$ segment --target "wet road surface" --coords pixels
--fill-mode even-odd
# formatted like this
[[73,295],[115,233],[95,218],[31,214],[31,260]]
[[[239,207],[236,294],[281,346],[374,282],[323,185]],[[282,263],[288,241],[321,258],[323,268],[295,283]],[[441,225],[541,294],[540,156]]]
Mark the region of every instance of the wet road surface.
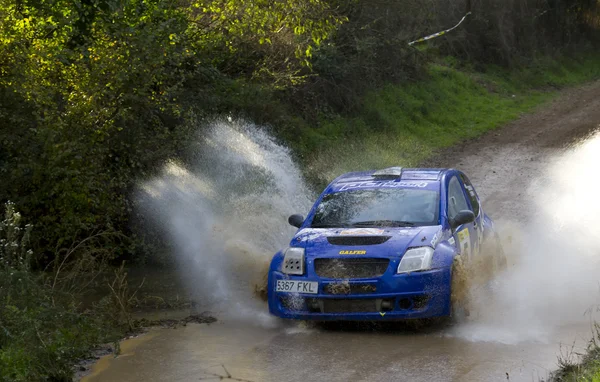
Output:
[[[569,349],[579,352],[583,351],[591,335],[590,325],[583,319],[579,323],[554,326],[552,332],[544,335],[528,335],[527,329],[487,327],[477,331],[477,326],[434,328],[418,331],[403,328],[393,331],[311,329],[297,324],[267,321],[261,326],[262,318],[241,322],[218,316],[219,322],[208,325],[191,324],[177,329],[154,329],[141,337],[123,342],[121,355],[116,358],[109,356],[101,360],[85,380],[92,381],[190,381],[227,379],[228,374],[237,381],[504,381],[540,381],[556,368],[558,356],[569,354]],[[548,106],[522,118],[502,129],[448,150],[430,161],[427,166],[454,166],[466,171],[484,199],[484,210],[498,220],[526,221],[535,211],[521,201],[535,178],[539,176],[549,161],[571,143],[593,132],[600,123],[600,82],[565,92]]]
[[221,322],[209,325],[192,325],[176,329],[155,329],[123,350],[123,354],[117,358],[110,357],[95,371],[99,374],[88,379],[92,381],[188,381],[211,380],[211,375],[226,375],[221,365],[235,378],[251,381],[448,381],[506,381],[508,376],[510,381],[537,381],[556,367],[556,360],[560,353],[560,342],[570,345],[574,339],[579,338],[577,350],[581,350],[589,336],[589,327],[565,328],[562,337],[551,343],[527,343],[515,345],[469,341],[453,337],[444,331],[428,333],[399,331],[394,333],[376,332],[333,331],[318,329],[286,328],[268,329],[229,322]]

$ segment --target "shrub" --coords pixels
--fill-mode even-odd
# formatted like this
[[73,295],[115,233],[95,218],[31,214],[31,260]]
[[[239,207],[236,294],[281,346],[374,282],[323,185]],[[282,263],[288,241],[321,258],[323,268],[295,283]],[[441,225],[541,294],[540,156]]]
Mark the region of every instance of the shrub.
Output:
[[79,359],[89,354],[90,348],[113,337],[118,331],[98,319],[97,314],[78,312],[71,295],[50,287],[46,281],[46,275],[32,272],[29,263],[32,253],[27,244],[27,239],[31,230],[31,225],[23,226],[21,215],[15,211],[14,204],[7,202],[4,221],[0,222],[0,288],[0,381],[71,381],[74,363]]

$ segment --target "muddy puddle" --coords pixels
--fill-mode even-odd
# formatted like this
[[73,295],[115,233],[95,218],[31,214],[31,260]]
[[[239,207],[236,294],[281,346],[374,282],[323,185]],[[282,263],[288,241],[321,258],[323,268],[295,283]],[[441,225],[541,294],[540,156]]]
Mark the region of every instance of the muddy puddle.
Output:
[[574,349],[582,350],[588,330],[580,328],[565,328],[563,337],[550,344],[527,342],[516,345],[501,344],[496,342],[473,342],[455,336],[444,330],[429,332],[405,330],[390,331],[313,329],[293,325],[270,329],[232,322],[222,322],[209,325],[190,325],[176,329],[159,329],[122,344],[123,354],[116,358],[110,355],[99,361],[86,381],[188,381],[209,380],[216,375],[226,376],[223,365],[232,377],[249,381],[460,381],[505,381],[507,372],[511,381],[531,381],[544,376],[555,367],[561,340],[570,344],[579,333],[579,341]]
[[159,334],[159,329],[151,330],[144,334],[127,340],[121,341],[119,346],[118,355],[113,354],[109,354],[100,358],[93,366],[89,374],[81,379],[82,382],[87,381],[95,380],[96,377],[112,366],[113,360],[117,358],[123,359],[135,355],[135,349],[145,342],[150,341]]

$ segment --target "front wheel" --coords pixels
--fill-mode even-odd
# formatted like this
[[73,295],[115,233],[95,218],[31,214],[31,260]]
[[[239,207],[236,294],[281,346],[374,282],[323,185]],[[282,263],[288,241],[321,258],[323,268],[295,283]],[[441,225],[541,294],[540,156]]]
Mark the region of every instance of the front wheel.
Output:
[[480,254],[468,260],[460,255],[455,256],[452,264],[451,283],[451,317],[453,322],[466,320],[476,314],[477,310],[475,305],[479,304],[475,300],[479,301],[493,296],[485,294],[492,292],[494,282],[500,273],[504,271],[507,267],[507,259],[503,249],[498,235],[494,235],[487,243]]

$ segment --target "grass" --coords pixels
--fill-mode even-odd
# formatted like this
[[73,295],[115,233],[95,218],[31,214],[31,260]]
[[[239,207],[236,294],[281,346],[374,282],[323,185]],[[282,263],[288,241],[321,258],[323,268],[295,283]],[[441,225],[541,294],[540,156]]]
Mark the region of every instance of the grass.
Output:
[[593,338],[590,342],[586,353],[580,363],[575,362],[573,357],[559,358],[559,369],[550,377],[550,381],[555,382],[600,382],[600,328],[599,324],[595,324],[595,334]]
[[28,270],[0,266],[0,381],[12,382],[23,381],[71,381],[75,363],[80,359],[89,357],[92,349],[103,343],[119,340],[127,330],[125,325],[121,325],[114,320],[114,309],[96,309],[80,310],[72,296],[56,291],[52,291],[42,274],[37,274]]
[[600,78],[600,54],[592,54],[582,58],[540,59],[529,67],[511,71],[492,66],[481,72],[457,66],[449,58],[429,65],[427,79],[401,85],[391,85],[372,91],[365,98],[362,110],[357,116],[338,116],[323,118],[319,127],[304,130],[299,140],[301,156],[305,158],[306,170],[314,182],[321,186],[341,173],[349,171],[383,167],[392,165],[415,166],[438,150],[455,144],[465,139],[472,138],[499,127],[553,98],[559,89]]
[[[103,343],[119,339],[132,325],[126,326],[130,322],[121,317],[127,313],[126,307],[119,308],[116,303],[131,295],[125,283],[111,282],[113,293],[105,297],[92,307],[83,309],[70,289],[59,287],[50,281],[58,279],[58,272],[53,279],[50,273],[34,272],[31,267],[33,252],[29,248],[29,239],[33,226],[29,224],[23,226],[20,213],[16,212],[13,202],[4,204],[5,209],[4,218],[0,218],[0,382],[55,381],[72,381],[74,364],[80,359],[89,356],[93,348]],[[73,276],[81,276],[78,272],[85,269],[82,262],[71,271]],[[115,280],[124,280],[125,274],[122,266],[115,274]]]

